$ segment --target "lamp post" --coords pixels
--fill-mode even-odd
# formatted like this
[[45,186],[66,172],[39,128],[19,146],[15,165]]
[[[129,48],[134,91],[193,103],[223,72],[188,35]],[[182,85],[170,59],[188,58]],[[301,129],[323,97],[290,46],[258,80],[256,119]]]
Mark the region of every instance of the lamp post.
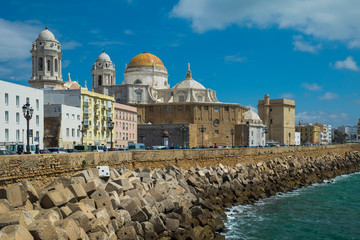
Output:
[[183,125],[182,125],[179,130],[181,131],[182,135],[182,148],[184,149],[185,146],[184,141],[184,135],[186,131],[186,127]]
[[111,144],[111,150],[113,148],[112,133],[112,131],[114,127],[114,123],[110,118],[108,121],[108,129],[110,132],[110,134],[111,138],[110,136]]
[[27,121],[27,139],[26,154],[30,154],[31,153],[30,150],[30,135],[29,122],[32,117],[34,111],[32,107],[30,107],[30,103],[28,102],[25,104],[24,104],[22,108],[24,117]]
[[234,135],[235,131],[236,130],[232,129],[230,131],[232,138],[232,148],[234,148],[234,143],[233,145],[234,139]]
[[204,128],[203,124],[200,129],[199,127],[199,131],[201,132],[202,136],[202,148],[204,148],[203,139],[203,135],[206,130],[206,128]]

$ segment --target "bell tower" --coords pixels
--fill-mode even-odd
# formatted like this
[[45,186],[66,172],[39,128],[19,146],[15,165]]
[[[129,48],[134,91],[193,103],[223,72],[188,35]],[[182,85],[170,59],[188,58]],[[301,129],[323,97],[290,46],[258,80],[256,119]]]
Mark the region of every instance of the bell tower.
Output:
[[33,42],[31,51],[32,55],[32,75],[29,81],[30,86],[34,88],[48,88],[63,89],[63,85],[61,69],[61,55],[62,55],[60,43],[55,38],[52,32],[50,32],[47,28],[40,33],[37,39]]
[[92,88],[95,89],[98,87],[103,86],[110,86],[115,85],[115,74],[116,76],[115,66],[111,60],[108,54],[107,54],[103,51],[98,57],[94,64],[93,63],[92,74]]

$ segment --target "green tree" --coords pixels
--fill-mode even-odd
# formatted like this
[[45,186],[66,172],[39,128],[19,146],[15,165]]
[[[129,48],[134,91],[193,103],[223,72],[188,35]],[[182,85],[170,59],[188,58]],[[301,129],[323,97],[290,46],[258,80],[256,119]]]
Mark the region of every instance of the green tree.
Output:
[[334,134],[333,142],[341,144],[346,143],[347,134],[345,133],[340,132],[342,131],[336,130],[335,129]]

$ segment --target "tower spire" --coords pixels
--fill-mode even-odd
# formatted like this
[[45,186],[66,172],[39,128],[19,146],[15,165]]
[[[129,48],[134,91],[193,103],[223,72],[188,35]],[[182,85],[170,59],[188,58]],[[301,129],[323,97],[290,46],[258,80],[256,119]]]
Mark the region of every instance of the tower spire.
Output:
[[192,79],[191,73],[192,75],[192,73],[190,69],[190,63],[188,63],[188,67],[186,79]]

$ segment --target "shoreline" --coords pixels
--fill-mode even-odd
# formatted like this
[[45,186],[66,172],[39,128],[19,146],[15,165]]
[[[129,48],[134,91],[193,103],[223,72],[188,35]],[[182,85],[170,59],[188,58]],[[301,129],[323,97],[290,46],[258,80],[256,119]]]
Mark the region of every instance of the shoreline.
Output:
[[320,156],[294,156],[280,157],[254,163],[239,163],[232,167],[220,164],[210,167],[193,166],[186,171],[170,164],[165,168],[140,168],[133,170],[125,168],[111,169],[109,178],[99,178],[97,169],[88,169],[75,173],[70,178],[62,177],[44,188],[36,190],[28,180],[0,190],[0,203],[3,207],[0,212],[0,234],[7,235],[20,230],[33,236],[46,233],[54,239],[71,235],[83,239],[159,239],[163,240],[176,239],[226,239],[221,233],[226,231],[224,220],[227,216],[225,210],[234,206],[254,203],[258,200],[275,195],[279,192],[287,192],[345,174],[360,172],[360,152],[354,151],[346,153],[344,157],[330,153]]

